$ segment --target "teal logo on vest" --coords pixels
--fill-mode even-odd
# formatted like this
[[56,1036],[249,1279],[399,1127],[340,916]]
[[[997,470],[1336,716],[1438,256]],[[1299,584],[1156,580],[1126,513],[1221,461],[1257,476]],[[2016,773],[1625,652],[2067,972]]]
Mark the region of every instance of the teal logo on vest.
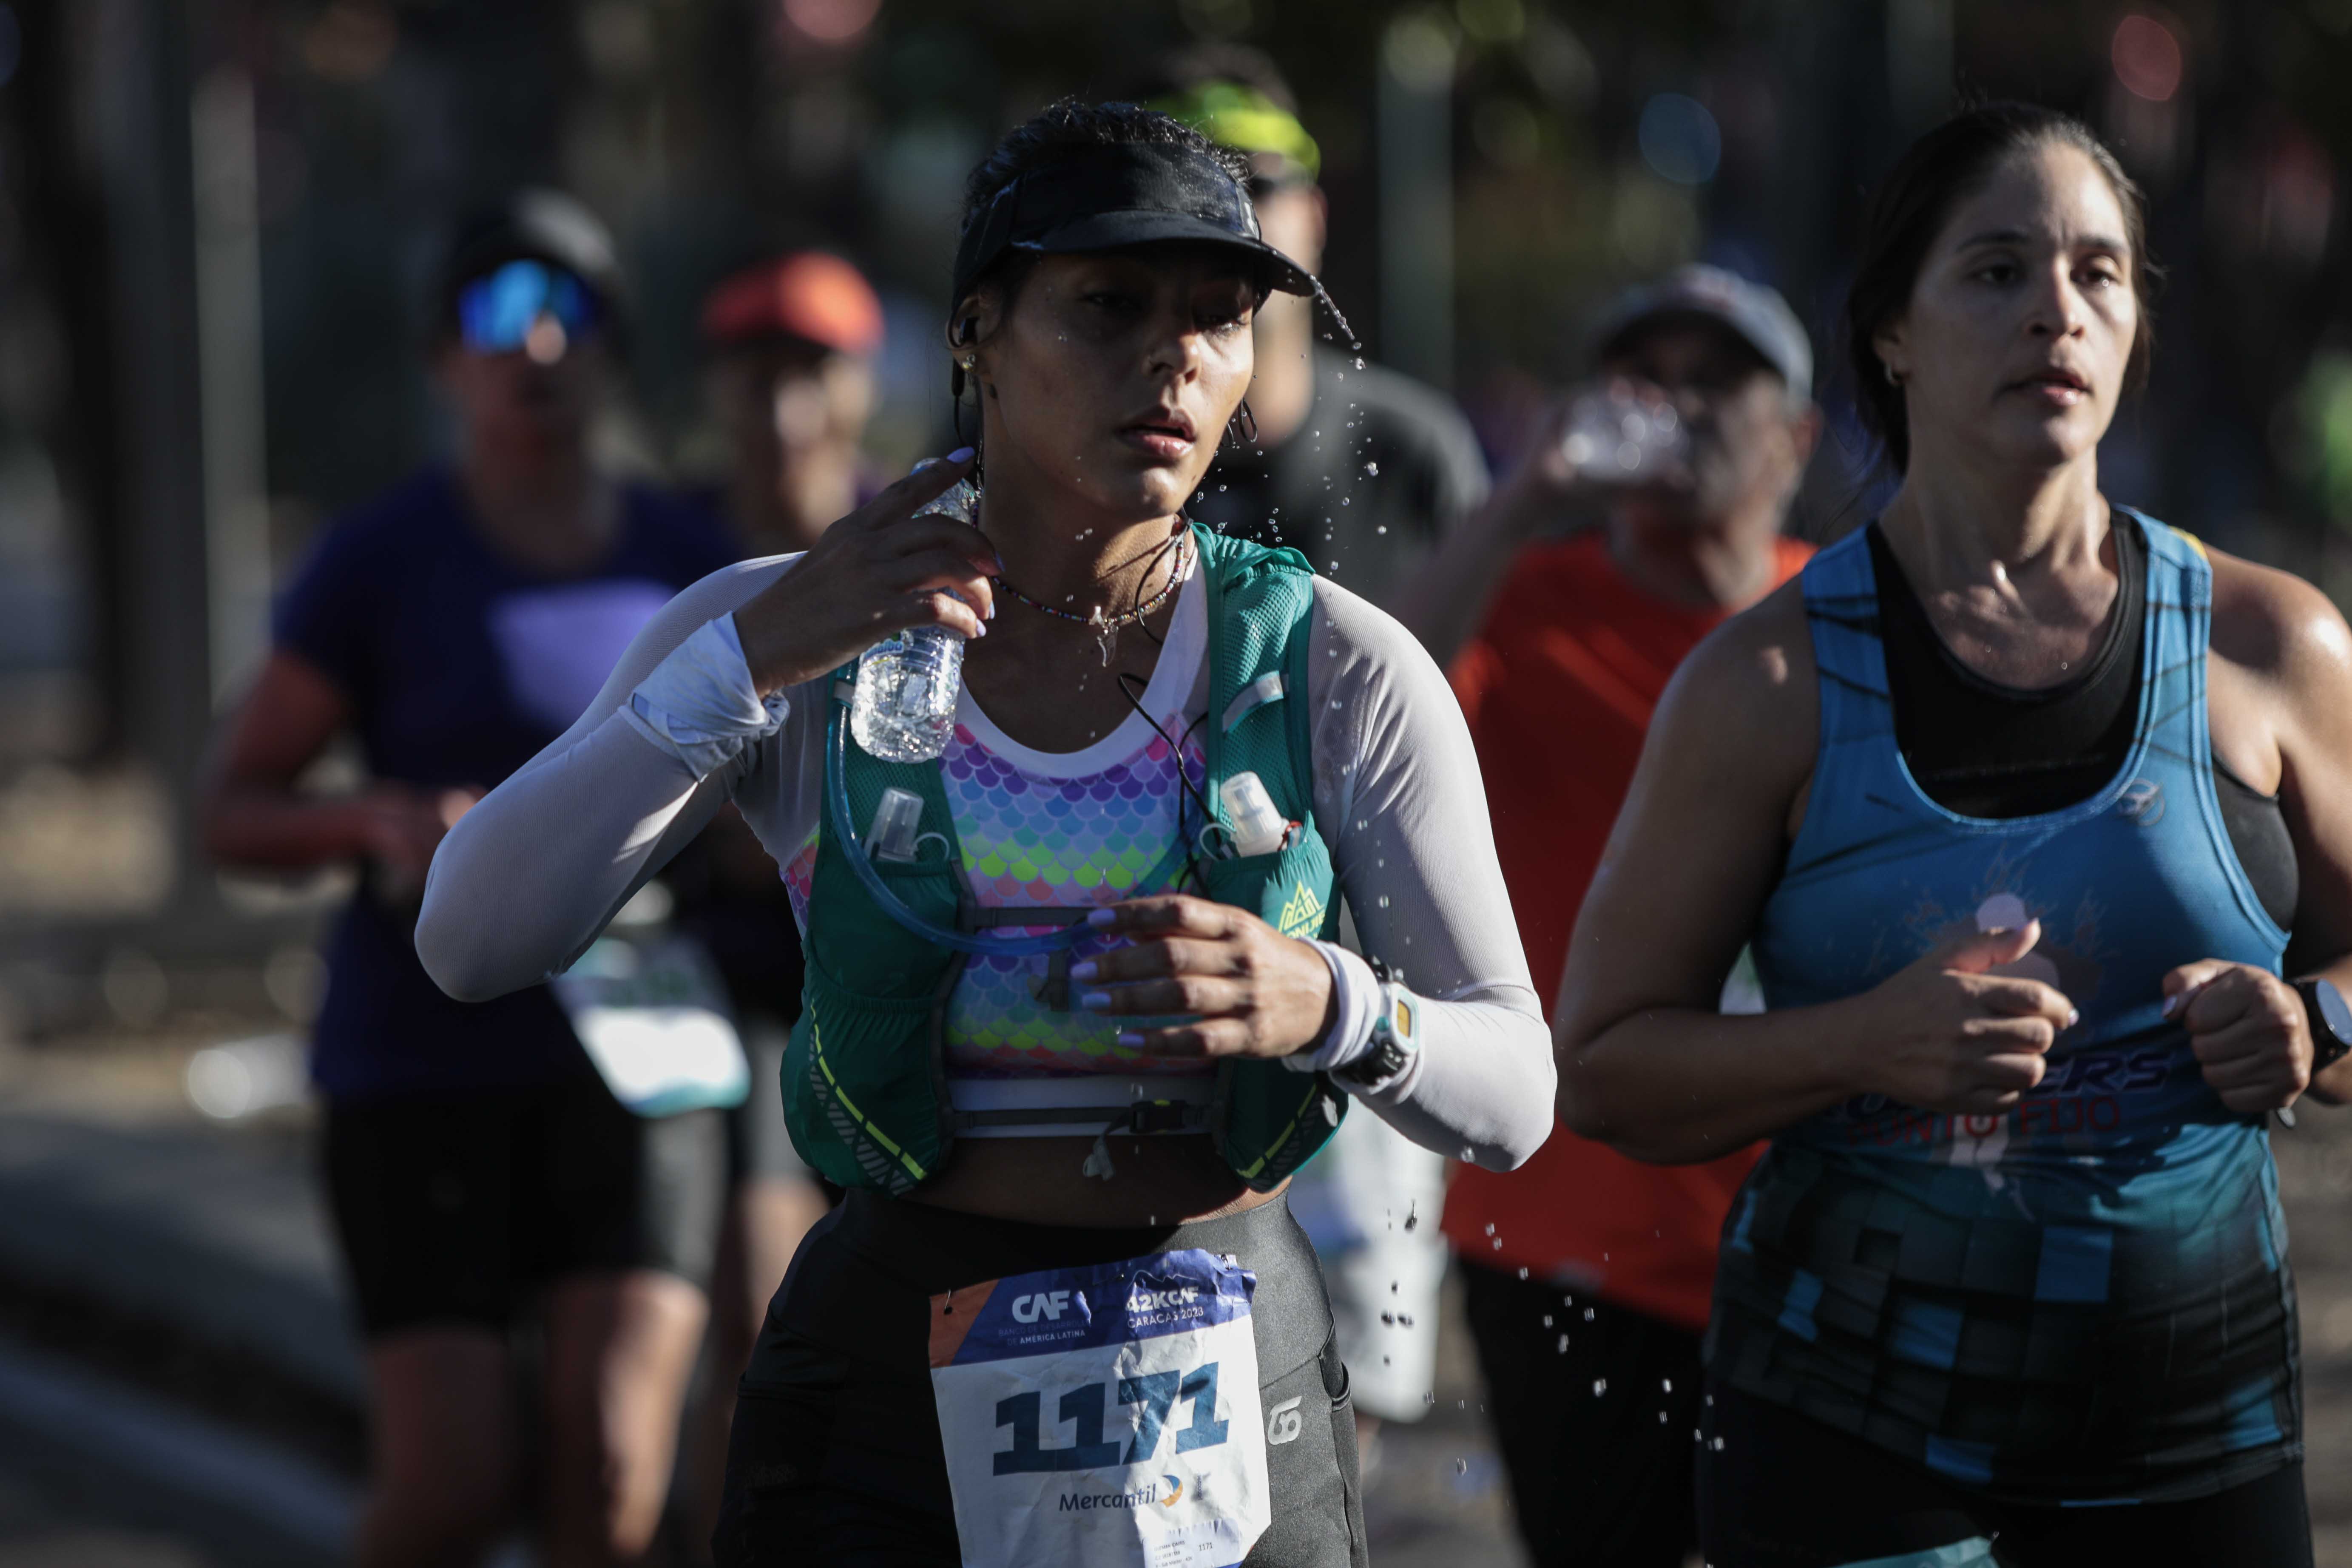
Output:
[[1297,885],[1294,892],[1282,909],[1276,923],[1278,931],[1286,937],[1310,938],[1319,930],[1325,909],[1324,903],[1302,879]]
[[2161,784],[2144,778],[2134,778],[2126,784],[2116,802],[2116,808],[2121,815],[2143,827],[2153,827],[2162,820],[2165,813],[2165,802]]

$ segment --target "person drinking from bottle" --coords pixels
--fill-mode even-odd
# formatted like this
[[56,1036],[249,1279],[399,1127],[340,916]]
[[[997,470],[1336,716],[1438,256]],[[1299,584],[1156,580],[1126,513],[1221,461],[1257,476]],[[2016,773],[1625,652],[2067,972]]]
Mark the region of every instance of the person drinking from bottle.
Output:
[[[1638,761],[1651,713],[1677,666],[1710,630],[1800,571],[1811,550],[1780,531],[1821,425],[1810,397],[1813,356],[1801,325],[1774,291],[1712,267],[1688,267],[1620,297],[1595,332],[1597,375],[1486,510],[1446,541],[1403,613],[1450,670],[1479,753],[1514,913],[1538,985],[1555,994],[1573,919]],[[1721,1221],[1755,1152],[1671,1169],[1642,1164],[1601,1143],[1559,1130],[1528,1165],[1509,1173],[1462,1167],[1444,1199],[1444,1227],[1462,1268],[1470,1327],[1521,1536],[1536,1563],[1677,1567],[1696,1543],[1691,1433],[1700,1410],[1700,1352]],[[1528,544],[1567,510],[1602,512],[1599,531]],[[1649,442],[1624,452],[1625,420]]]
[[[417,942],[426,967],[453,995],[491,996],[555,971],[721,802],[735,801],[799,890],[809,976],[782,1085],[800,1154],[848,1194],[801,1247],[742,1383],[716,1555],[721,1563],[1146,1563],[1177,1554],[1265,1565],[1365,1561],[1347,1387],[1311,1250],[1282,1202],[1285,1181],[1349,1113],[1378,1115],[1423,1143],[1498,1169],[1522,1163],[1550,1130],[1549,1053],[1491,845],[1475,756],[1441,675],[1407,632],[1293,556],[1191,527],[1181,514],[1250,380],[1252,313],[1268,290],[1316,291],[1315,280],[1260,238],[1239,159],[1168,117],[1126,105],[1061,103],[1013,131],[972,174],[944,330],[976,444],[892,486],[797,556],[739,565],[684,593],[648,627],[581,722],[461,820],[436,857]],[[970,643],[938,753],[923,761],[929,681],[862,691],[860,664],[907,671],[935,633]],[[1357,909],[1370,962],[1329,941],[1340,897]]]
[[[1708,1336],[1697,1491],[1705,1556],[1723,1568],[1807,1568],[1866,1562],[2308,1565],[2294,1296],[2269,1139],[2273,1114],[2351,1093],[2352,867],[2352,632],[2316,590],[2217,551],[2101,493],[2096,446],[2150,353],[2142,199],[2109,152],[2080,122],[2040,107],[1995,103],[1966,112],[1915,142],[1875,195],[1845,313],[1852,373],[1902,485],[1880,519],[1816,555],[1800,577],[1702,643],[1673,682],[1573,936],[1558,1022],[1564,1121],[1642,1160],[1683,1164],[1770,1139],[1726,1222]],[[1751,946],[1769,1012],[1722,1016],[1715,999],[1743,943]]]

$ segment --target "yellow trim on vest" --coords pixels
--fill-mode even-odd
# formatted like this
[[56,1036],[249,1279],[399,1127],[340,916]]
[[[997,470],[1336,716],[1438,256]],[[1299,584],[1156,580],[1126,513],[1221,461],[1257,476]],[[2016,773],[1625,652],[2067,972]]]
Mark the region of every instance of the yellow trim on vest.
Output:
[[826,1062],[819,1022],[813,1013],[810,1017],[810,1044],[818,1068],[823,1073],[837,1101],[860,1128],[902,1164],[919,1183],[928,1178],[928,1172],[854,1105]]
[[1317,1102],[1318,1097],[1311,1086],[1306,1098],[1278,1135],[1269,1142],[1264,1153],[1248,1167],[1236,1167],[1236,1173],[1247,1181],[1263,1169],[1275,1153],[1286,1148],[1307,1109]]
[[2197,536],[2174,525],[2165,524],[2173,532],[2197,551],[2200,557],[2206,560],[2209,564],[2210,558],[2209,550]]

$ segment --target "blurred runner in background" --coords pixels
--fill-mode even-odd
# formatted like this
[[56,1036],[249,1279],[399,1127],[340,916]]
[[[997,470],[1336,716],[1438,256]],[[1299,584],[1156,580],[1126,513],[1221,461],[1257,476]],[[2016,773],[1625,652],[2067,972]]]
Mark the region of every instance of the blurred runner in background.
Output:
[[[589,457],[590,426],[610,388],[620,284],[608,236],[585,208],[553,193],[530,192],[465,226],[438,282],[433,368],[457,416],[458,452],[330,527],[278,605],[272,655],[228,729],[205,808],[208,846],[224,864],[289,871],[357,861],[362,886],[328,940],[329,988],[316,1027],[313,1072],[326,1107],[322,1164],[369,1352],[374,1474],[353,1557],[362,1565],[474,1563],[509,1528],[525,1478],[542,1480],[545,1560],[557,1565],[636,1561],[654,1535],[668,1489],[682,1399],[701,1335],[724,1177],[718,1112],[635,1115],[606,1088],[551,989],[537,985],[481,1005],[451,1002],[420,968],[412,932],[429,861],[446,827],[584,710],[637,628],[675,592],[734,558],[713,520],[659,490],[600,475]],[[356,733],[371,784],[348,798],[307,794],[301,775],[344,730]],[[546,1406],[538,1418],[519,1417],[509,1332],[527,1321],[543,1328]],[[524,1452],[526,1431],[544,1432],[544,1453]]]
[[[1539,993],[1556,993],[1572,922],[1638,761],[1652,710],[1677,665],[1709,630],[1799,571],[1811,550],[1779,531],[1819,432],[1806,333],[1777,293],[1713,268],[1690,267],[1620,299],[1597,337],[1601,377],[1485,511],[1449,541],[1406,605],[1404,617],[1451,670],[1477,747],[1512,902]],[[1676,1565],[1694,1545],[1692,1435],[1718,1229],[1754,1150],[1698,1165],[1645,1166],[1562,1129],[1518,1172],[1456,1171],[1444,1225],[1465,1267],[1470,1319],[1523,1537],[1538,1564]],[[1678,439],[1627,455],[1637,479],[1610,487],[1602,531],[1522,549],[1565,506],[1594,499],[1596,466],[1618,469],[1617,452],[1569,453],[1596,399],[1620,416],[1671,408]]]
[[[800,936],[780,869],[730,804],[665,874],[678,900],[678,923],[703,942],[722,973],[750,1061],[752,1092],[727,1119],[730,1196],[713,1277],[712,1363],[691,1425],[684,1540],[696,1560],[704,1559],[716,1523],[736,1389],[767,1310],[803,1235],[830,1206],[831,1194],[793,1151],[776,1085],[790,1027],[799,1016],[803,972]],[[729,469],[721,503],[745,558],[798,552],[877,490],[861,446],[875,398],[874,356],[883,343],[883,309],[869,284],[849,262],[824,252],[800,250],[730,275],[710,292],[701,315],[709,404],[728,446]]]
[[[1485,461],[1467,421],[1444,395],[1390,369],[1365,362],[1342,342],[1326,341],[1312,300],[1283,296],[1269,301],[1255,325],[1257,361],[1240,440],[1223,447],[1189,513],[1210,527],[1299,549],[1318,572],[1383,607],[1448,530],[1484,500],[1490,488]],[[1297,118],[1295,96],[1271,60],[1256,50],[1228,46],[1187,52],[1167,59],[1138,91],[1141,100],[1251,157],[1253,195],[1265,239],[1311,270],[1320,265],[1326,238],[1327,200],[1318,183],[1320,150]]]
[[[1214,528],[1299,549],[1318,571],[1383,607],[1441,538],[1488,493],[1485,463],[1468,423],[1441,394],[1319,340],[1313,300],[1276,295],[1263,305],[1255,326],[1257,356],[1241,440],[1223,446],[1189,512]],[[1323,1262],[1342,1354],[1350,1369],[1366,1465],[1376,1463],[1378,1423],[1423,1416],[1433,1387],[1439,1300],[1446,1258],[1434,1222],[1444,1197],[1444,1160],[1372,1117],[1346,1121],[1326,1152],[1294,1183],[1292,1204]],[[1320,150],[1297,117],[1293,92],[1266,56],[1230,45],[1184,53],[1166,60],[1144,93],[1157,107],[1250,157],[1252,195],[1265,238],[1312,271],[1321,266],[1328,205],[1318,183]],[[1356,942],[1352,910],[1340,940]]]
[[709,355],[706,385],[730,458],[723,509],[747,558],[808,549],[833,521],[861,505],[880,489],[861,446],[877,397],[874,358],[885,339],[883,308],[869,283],[850,262],[823,251],[801,250],[746,268],[721,280],[705,301],[699,329]]

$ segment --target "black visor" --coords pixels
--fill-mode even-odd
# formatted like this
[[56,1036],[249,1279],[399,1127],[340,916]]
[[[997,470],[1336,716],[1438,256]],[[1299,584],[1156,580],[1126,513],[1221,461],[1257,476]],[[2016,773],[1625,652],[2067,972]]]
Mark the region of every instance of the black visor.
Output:
[[1320,286],[1310,274],[1264,241],[1247,189],[1213,158],[1187,148],[1122,143],[1089,151],[1081,157],[1034,170],[1006,184],[964,230],[956,256],[950,311],[1006,250],[1016,248],[1041,254],[1097,251],[1169,241],[1207,242],[1246,252],[1271,288],[1299,295],[1320,296]]

